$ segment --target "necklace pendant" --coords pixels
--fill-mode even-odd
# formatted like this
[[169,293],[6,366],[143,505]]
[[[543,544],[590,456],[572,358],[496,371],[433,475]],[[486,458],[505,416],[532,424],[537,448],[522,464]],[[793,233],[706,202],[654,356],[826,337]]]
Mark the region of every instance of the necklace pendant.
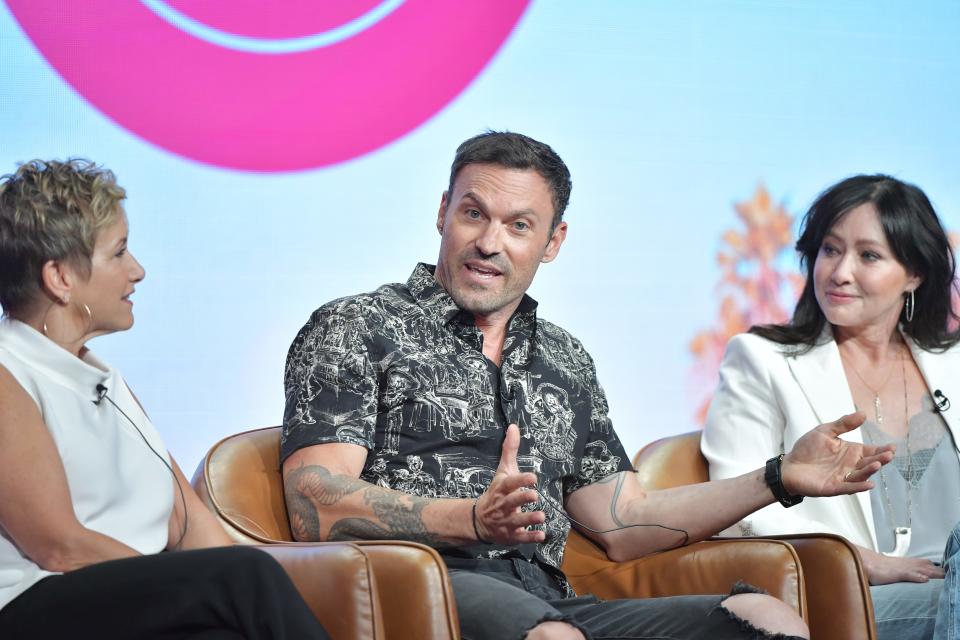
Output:
[[880,398],[879,394],[875,394],[874,401],[875,412],[876,422],[878,426],[883,425],[883,418],[882,414]]
[[910,527],[896,527],[894,530],[895,542],[894,549],[890,552],[883,553],[883,555],[890,557],[905,557],[909,549],[912,531]]

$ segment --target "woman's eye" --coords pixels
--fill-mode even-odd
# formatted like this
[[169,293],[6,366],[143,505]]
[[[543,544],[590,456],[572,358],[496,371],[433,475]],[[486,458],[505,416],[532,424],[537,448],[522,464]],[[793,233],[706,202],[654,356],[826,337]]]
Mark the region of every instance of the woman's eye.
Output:
[[861,255],[864,260],[871,261],[875,261],[880,259],[880,255],[873,252],[863,252]]
[[824,244],[821,248],[821,252],[826,255],[831,256],[836,255],[837,251],[833,246]]

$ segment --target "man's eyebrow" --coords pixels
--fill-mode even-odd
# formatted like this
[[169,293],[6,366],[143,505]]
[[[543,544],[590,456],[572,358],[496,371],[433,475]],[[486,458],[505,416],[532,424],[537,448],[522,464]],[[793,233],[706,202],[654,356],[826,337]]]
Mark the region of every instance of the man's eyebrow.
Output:
[[[473,191],[466,191],[461,198],[461,202],[469,200],[480,208],[485,210],[487,207],[485,200]],[[514,219],[522,217],[531,217],[535,218],[536,214],[534,210],[529,208],[523,208],[510,211],[506,216],[510,219]]]
[[536,214],[535,211],[529,208],[524,208],[511,211],[508,215],[509,218],[512,219],[523,217],[531,217],[536,218]]
[[482,206],[485,205],[485,201],[478,195],[474,192],[468,191],[464,193],[461,199],[464,200],[470,200],[477,204]]

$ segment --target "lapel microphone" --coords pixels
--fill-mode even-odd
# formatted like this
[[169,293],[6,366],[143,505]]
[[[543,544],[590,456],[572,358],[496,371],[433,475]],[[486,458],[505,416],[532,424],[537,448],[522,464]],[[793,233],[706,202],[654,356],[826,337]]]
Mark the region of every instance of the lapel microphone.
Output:
[[92,402],[96,405],[99,406],[108,392],[108,388],[102,384],[97,384],[95,388],[97,395],[97,399]]
[[940,389],[936,389],[933,394],[937,412],[942,413],[950,409],[951,404],[948,398],[944,395]]

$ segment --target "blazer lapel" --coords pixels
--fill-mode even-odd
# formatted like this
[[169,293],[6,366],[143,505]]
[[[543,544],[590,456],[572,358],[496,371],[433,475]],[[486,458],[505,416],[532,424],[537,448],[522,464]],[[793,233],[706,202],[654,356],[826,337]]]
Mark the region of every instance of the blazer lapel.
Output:
[[[812,410],[819,424],[835,421],[841,417],[856,411],[837,346],[828,327],[818,344],[805,354],[786,358],[787,364]],[[858,512],[861,523],[873,541],[873,549],[877,547],[876,537],[869,492],[865,491],[853,495],[843,502]],[[851,442],[863,443],[861,431],[857,429],[844,435],[843,438]]]
[[[820,343],[805,354],[787,357],[786,361],[793,375],[820,424],[831,422],[856,410],[849,389],[836,343],[830,338]],[[862,438],[858,430],[847,435],[846,439],[857,442],[862,442]]]

